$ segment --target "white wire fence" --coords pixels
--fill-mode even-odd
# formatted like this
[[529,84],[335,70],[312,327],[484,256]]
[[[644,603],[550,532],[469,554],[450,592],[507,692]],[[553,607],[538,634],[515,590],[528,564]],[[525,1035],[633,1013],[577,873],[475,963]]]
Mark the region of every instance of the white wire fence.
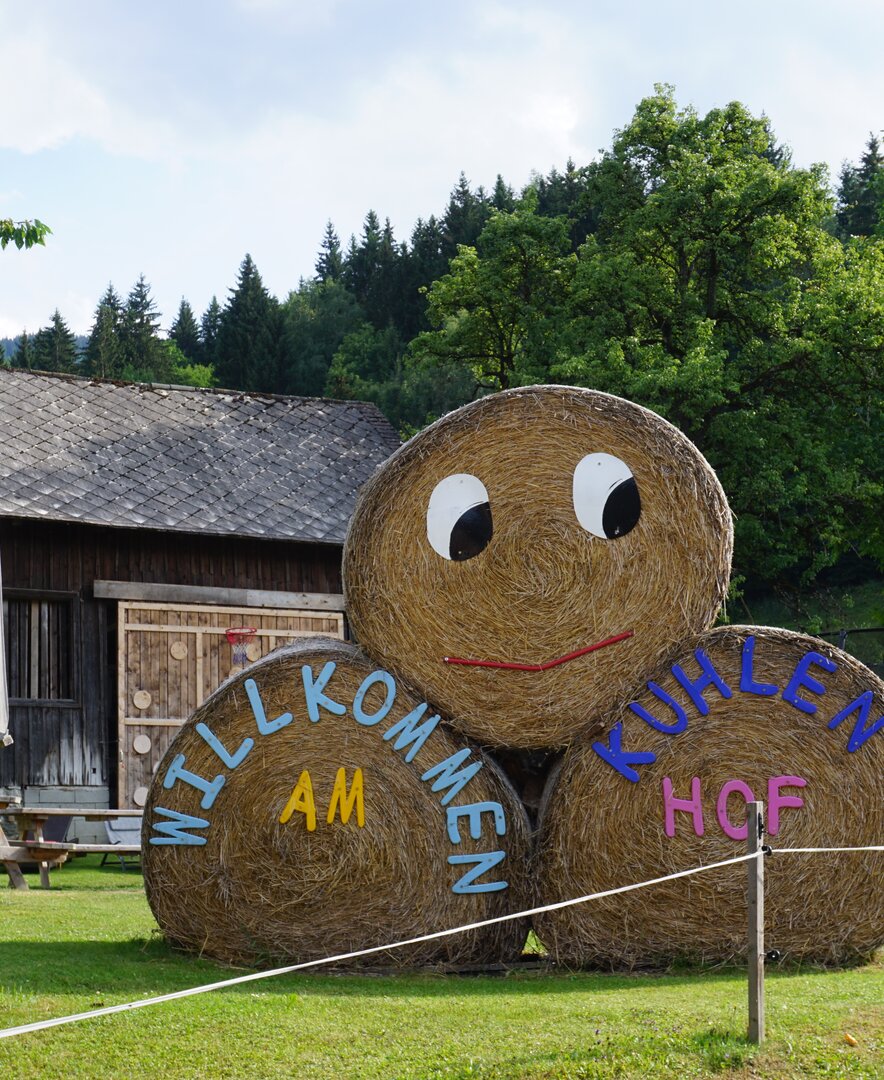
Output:
[[[750,874],[763,865],[764,858],[768,853],[783,854],[884,852],[884,845],[840,848],[762,848],[758,842],[757,848],[739,856],[673,873],[652,879],[499,916],[378,946],[338,954],[315,960],[242,975],[158,996],[95,1009],[85,1012],[0,1029],[0,1039],[148,1007],[296,972],[318,968],[470,931],[499,923],[521,919],[661,884],[670,881],[716,870],[739,863],[754,863]],[[753,996],[757,1006],[759,988],[762,996],[761,1018],[763,1022],[763,981],[761,987],[750,987],[750,1040],[760,1042],[763,1038],[763,1023],[753,1039]],[[760,944],[763,964],[763,903],[760,911],[762,927],[750,925],[750,958],[754,933],[756,946]],[[761,824],[753,837],[753,828],[749,828],[750,850],[759,839],[764,829]],[[757,909],[754,921],[759,922]]]

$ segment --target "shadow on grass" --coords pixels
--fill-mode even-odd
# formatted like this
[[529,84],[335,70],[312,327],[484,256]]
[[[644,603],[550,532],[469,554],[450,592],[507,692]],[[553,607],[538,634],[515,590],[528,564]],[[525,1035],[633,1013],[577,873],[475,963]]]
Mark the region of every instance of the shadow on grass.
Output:
[[[45,994],[92,991],[97,986],[105,992],[140,998],[246,975],[249,970],[232,968],[174,949],[158,933],[149,937],[118,941],[45,942],[28,940],[0,943],[0,988],[11,992]],[[401,994],[413,997],[438,997],[455,991],[461,997],[533,994],[539,989],[551,994],[621,992],[635,989],[640,985],[660,991],[697,988],[698,984],[744,984],[747,974],[741,969],[633,975],[580,972],[520,972],[516,969],[504,974],[460,976],[429,971],[374,974],[337,973],[316,969],[261,979],[262,992],[288,994],[295,983],[300,990],[370,998]],[[773,974],[776,979],[812,974],[811,969]],[[247,983],[236,989],[250,993],[253,984]]]

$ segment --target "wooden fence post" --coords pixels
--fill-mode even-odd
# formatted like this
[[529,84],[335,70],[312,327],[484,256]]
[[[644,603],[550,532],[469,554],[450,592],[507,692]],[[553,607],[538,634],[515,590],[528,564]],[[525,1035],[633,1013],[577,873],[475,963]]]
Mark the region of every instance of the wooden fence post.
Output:
[[[748,860],[748,1041],[759,1045],[763,1042],[765,1033],[764,1010],[764,976],[765,954],[764,931],[764,856]],[[755,855],[762,850],[764,836],[764,807],[762,802],[750,802],[748,806],[747,853]]]

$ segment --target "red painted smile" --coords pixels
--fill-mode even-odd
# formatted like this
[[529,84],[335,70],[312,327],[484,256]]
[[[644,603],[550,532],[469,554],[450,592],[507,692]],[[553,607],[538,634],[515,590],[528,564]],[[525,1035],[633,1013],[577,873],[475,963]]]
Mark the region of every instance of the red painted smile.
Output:
[[579,657],[632,637],[635,632],[627,631],[597,643],[540,664],[529,664],[523,663],[449,657],[444,657],[443,662],[448,664],[523,671],[543,671],[557,666]]

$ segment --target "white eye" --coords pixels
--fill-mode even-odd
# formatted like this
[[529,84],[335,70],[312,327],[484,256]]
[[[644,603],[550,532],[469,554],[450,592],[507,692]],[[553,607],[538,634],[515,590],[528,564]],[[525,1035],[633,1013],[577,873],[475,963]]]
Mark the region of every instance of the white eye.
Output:
[[573,479],[573,499],[575,512],[580,524],[585,530],[602,539],[612,539],[622,537],[632,530],[639,520],[641,505],[638,489],[631,470],[623,461],[607,453],[588,454],[576,466]]
[[427,537],[434,550],[445,559],[463,561],[477,555],[486,547],[492,536],[492,519],[487,490],[478,478],[470,474],[452,474],[438,483],[431,494],[427,512]]

